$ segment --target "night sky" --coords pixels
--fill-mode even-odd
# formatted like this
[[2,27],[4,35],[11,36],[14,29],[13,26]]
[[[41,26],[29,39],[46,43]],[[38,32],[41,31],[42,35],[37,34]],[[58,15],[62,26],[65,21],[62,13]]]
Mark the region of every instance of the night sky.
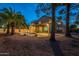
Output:
[[[37,4],[33,3],[8,3],[10,4],[6,3],[0,3],[0,9],[2,9],[6,7],[6,8],[9,7],[11,7],[14,11],[14,8],[16,12],[19,12],[20,11],[24,16],[27,23],[28,24],[30,24],[32,21],[37,20],[38,20],[38,18],[35,12],[35,11]],[[66,7],[58,7],[58,9],[56,13],[56,16],[61,16],[58,14],[58,10],[61,10],[62,8],[66,9]],[[71,19],[71,23],[75,20],[75,16],[71,16],[70,19]],[[71,11],[74,13],[75,13],[79,12],[79,10],[75,10],[77,9]],[[67,16],[64,14],[62,14],[63,19],[65,19],[63,18]],[[43,16],[43,14],[40,15]],[[79,9],[79,8],[78,7],[78,9]]]

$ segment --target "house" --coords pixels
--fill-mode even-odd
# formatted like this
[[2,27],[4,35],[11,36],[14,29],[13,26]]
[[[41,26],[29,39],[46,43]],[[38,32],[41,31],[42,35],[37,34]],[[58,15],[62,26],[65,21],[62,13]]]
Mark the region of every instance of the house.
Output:
[[[51,29],[52,18],[48,16],[43,16],[37,20],[32,22],[29,28],[30,32],[33,33],[50,33]],[[58,27],[58,24],[61,25],[63,24],[56,23],[56,27],[55,25],[56,29],[56,33],[57,31],[57,27],[58,29],[63,28],[60,26]],[[61,29],[61,30],[62,30],[63,29]]]
[[29,28],[30,32],[33,33],[40,33],[38,32],[43,33],[47,33],[51,30],[49,29],[51,22],[51,17],[44,16],[42,17],[37,20],[32,22]]
[[[16,33],[26,33],[27,30],[28,32],[28,29],[26,25],[24,26],[14,27],[15,34]],[[0,24],[0,33],[6,33],[7,32],[7,28],[6,24],[2,24],[4,25]],[[9,30],[11,33],[12,28],[10,26]]]

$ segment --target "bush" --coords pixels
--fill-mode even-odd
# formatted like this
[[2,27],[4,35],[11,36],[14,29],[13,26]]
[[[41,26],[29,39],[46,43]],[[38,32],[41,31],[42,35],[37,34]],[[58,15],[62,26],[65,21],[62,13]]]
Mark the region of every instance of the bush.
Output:
[[71,25],[70,28],[70,32],[77,32],[77,29],[76,31],[77,26],[75,25]]

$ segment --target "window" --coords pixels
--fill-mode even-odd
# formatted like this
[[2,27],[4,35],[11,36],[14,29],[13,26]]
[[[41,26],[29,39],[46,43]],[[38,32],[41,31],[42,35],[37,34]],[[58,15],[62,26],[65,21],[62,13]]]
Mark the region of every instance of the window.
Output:
[[48,31],[48,27],[46,25],[44,28],[44,31]]

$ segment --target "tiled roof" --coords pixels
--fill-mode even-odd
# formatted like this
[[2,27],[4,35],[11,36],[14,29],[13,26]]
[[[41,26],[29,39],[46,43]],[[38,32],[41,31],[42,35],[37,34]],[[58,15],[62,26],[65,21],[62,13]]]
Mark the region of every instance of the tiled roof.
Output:
[[38,22],[38,20],[36,20],[31,23],[37,24]]
[[37,20],[39,20],[39,22],[47,22],[51,19],[53,19],[51,17],[47,16],[43,16]]
[[43,16],[41,17],[37,20],[36,20],[32,22],[32,23],[36,24],[40,22],[44,23],[42,22],[47,22],[51,19],[53,19],[49,16]]

